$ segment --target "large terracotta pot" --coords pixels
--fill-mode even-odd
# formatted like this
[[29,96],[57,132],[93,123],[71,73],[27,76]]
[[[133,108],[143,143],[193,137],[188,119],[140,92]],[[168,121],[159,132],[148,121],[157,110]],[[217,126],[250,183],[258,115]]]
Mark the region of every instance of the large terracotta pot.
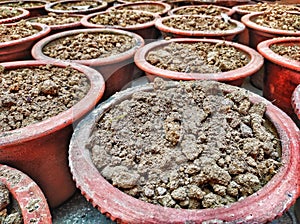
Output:
[[[27,59],[31,58],[31,48],[34,44],[37,41],[48,34],[50,32],[50,28],[48,26],[35,23],[37,24],[33,24],[33,27],[41,31],[37,33],[31,36],[30,36],[16,40],[5,42],[0,43],[0,62],[14,61],[19,60]],[[16,25],[12,24],[5,25],[12,28]]]
[[[299,179],[298,175],[299,167],[299,130],[288,116],[272,104],[263,98],[253,93],[249,93],[251,102],[264,102],[267,106],[266,116],[275,126],[280,136],[282,147],[282,166],[276,175],[262,188],[255,193],[239,201],[223,207],[206,209],[175,209],[152,204],[139,200],[128,195],[116,188],[104,179],[92,162],[89,149],[85,148],[88,140],[95,125],[102,115],[109,109],[131,97],[134,92],[141,91],[149,92],[154,90],[151,85],[145,85],[123,91],[115,95],[105,102],[100,105],[77,126],[70,143],[69,156],[70,168],[77,186],[88,201],[102,213],[119,223],[188,223],[264,223],[271,221],[284,213],[295,201],[299,193]],[[173,84],[167,84],[166,88],[176,85],[184,85],[184,83],[177,82]],[[223,84],[229,92],[237,88]]]
[[[7,1],[2,1],[0,2],[0,6],[5,6],[7,5],[16,8],[24,8],[24,9],[29,11],[30,13],[29,17],[34,17],[44,15],[47,13],[45,9],[45,4],[46,6],[47,2],[46,0],[11,0]],[[26,4],[31,4],[29,3],[37,4],[39,5],[34,6],[26,6]]]
[[[238,86],[242,85],[245,78],[252,75],[256,72],[261,68],[263,64],[263,60],[262,56],[252,49],[246,46],[237,43],[226,41],[211,39],[180,39],[163,40],[154,42],[146,45],[137,51],[134,60],[137,66],[146,73],[146,74],[151,81],[158,76],[166,79],[177,80],[214,80],[223,82]],[[152,51],[170,45],[168,44],[175,43],[195,43],[199,42],[210,43],[225,43],[230,46],[234,47],[245,53],[249,57],[250,61],[246,66],[233,70],[224,72],[214,73],[188,73],[178,72],[161,69],[152,65],[146,61],[146,56]]]
[[300,126],[300,83],[295,89],[292,95],[292,104],[294,111],[295,115],[294,119],[296,123],[298,126],[299,128]]
[[300,62],[281,56],[270,49],[271,46],[275,44],[280,45],[289,46],[296,45],[300,46],[300,37],[291,37],[287,38],[276,38],[265,41],[260,43],[257,47],[258,51],[262,54],[265,59],[265,71],[263,91],[263,96],[274,103],[277,106],[283,110],[290,115],[294,114],[292,106],[291,101],[292,94],[294,90],[300,83]]
[[5,7],[0,5],[0,10],[4,10],[2,9],[9,10],[16,10],[21,13],[20,14],[16,16],[8,18],[0,19],[0,24],[7,23],[11,23],[16,22],[22,19],[24,19],[30,15],[29,11],[21,8],[15,8],[17,9],[10,7]]
[[[190,5],[186,6],[183,6],[175,8],[169,11],[168,15],[183,15],[177,11],[182,10],[191,10],[199,8],[203,9],[211,7],[215,8],[219,10],[223,13],[228,14],[226,15],[231,16],[233,15],[235,11],[233,9],[221,6],[215,5]],[[220,15],[221,14],[217,15],[220,16]],[[208,15],[210,15],[209,13]]]
[[104,91],[104,81],[101,75],[95,70],[86,66],[60,62],[38,61],[18,61],[0,64],[6,69],[11,69],[51,64],[61,67],[69,66],[85,74],[90,81],[90,89],[84,98],[68,110],[46,120],[17,129],[10,131],[0,132],[0,162],[14,167],[28,174],[42,189],[51,207],[56,207],[69,198],[75,191],[75,186],[68,168],[67,156],[68,146],[73,130],[73,125],[87,113],[94,108],[102,96]]
[[29,177],[24,173],[14,168],[4,165],[0,164],[0,182],[4,184],[9,191],[13,198],[18,202],[21,212],[22,212],[23,222],[26,223],[52,224],[50,211],[48,206],[47,201],[43,193],[37,184]]
[[144,44],[143,38],[136,34],[129,32],[121,30],[113,29],[79,29],[77,30],[72,30],[58,33],[45,38],[41,40],[33,46],[32,50],[32,54],[33,58],[38,59],[43,59],[55,61],[59,59],[46,56],[43,52],[43,48],[48,44],[60,38],[71,36],[82,33],[110,33],[118,35],[120,34],[127,35],[135,39],[136,45],[130,49],[120,54],[107,57],[87,60],[70,60],[73,62],[89,66],[99,71],[103,76],[105,80],[106,86],[105,93],[103,99],[108,97],[117,91],[119,91],[131,81],[132,81],[133,75],[134,66],[133,59],[134,55],[138,48],[142,47]]

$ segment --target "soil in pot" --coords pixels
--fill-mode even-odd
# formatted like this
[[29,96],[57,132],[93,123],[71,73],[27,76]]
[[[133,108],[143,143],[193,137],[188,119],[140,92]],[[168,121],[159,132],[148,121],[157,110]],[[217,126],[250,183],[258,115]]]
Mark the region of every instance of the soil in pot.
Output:
[[183,83],[175,88],[165,89],[165,82],[157,78],[154,83],[155,92],[136,92],[128,99],[106,111],[94,127],[92,134],[86,147],[89,148],[93,162],[103,176],[113,185],[131,196],[150,203],[176,208],[187,208],[192,209],[221,207],[242,199],[256,192],[268,182],[277,172],[281,164],[280,142],[276,131],[265,116],[266,105],[262,103],[251,103],[245,91],[237,90],[229,93],[208,82],[195,85],[191,82],[187,84]]
[[21,210],[17,202],[10,193],[8,188],[4,185],[6,184],[0,182],[0,223],[4,223],[11,224],[9,223],[18,224],[23,224],[23,222]]
[[131,3],[118,5],[114,7],[115,9],[122,10],[137,10],[149,12],[155,13],[162,14],[166,11],[169,11],[165,9],[168,7],[170,8],[172,7],[164,3],[159,3],[155,4],[155,2],[139,2],[137,3]]
[[50,13],[49,14],[44,16],[32,18],[28,19],[29,22],[40,23],[50,26],[56,26],[68,24],[80,22],[80,21],[82,17],[77,15],[62,14]]
[[275,10],[292,11],[300,12],[300,8],[295,5],[291,5],[274,3],[263,3],[259,2],[259,3],[251,5],[246,5],[236,6],[237,9],[250,12],[262,12]]
[[14,17],[19,16],[23,14],[23,11],[18,10],[18,9],[6,7],[0,7],[0,20],[1,20]]
[[28,37],[38,33],[41,31],[37,29],[29,23],[24,21],[20,21],[12,26],[8,26],[6,25],[0,24],[0,43],[8,42],[11,41],[18,40],[22,38]]
[[225,8],[213,5],[206,5],[200,6],[202,5],[196,5],[198,6],[181,7],[172,11],[175,11],[171,14],[180,15],[204,15],[215,16],[219,16],[223,13],[227,13],[231,10],[229,9],[225,10]]
[[0,132],[3,132],[17,129],[45,120],[58,114],[70,108],[86,95],[89,89],[90,85],[88,80],[84,74],[70,67],[63,68],[50,65],[28,68],[22,68],[11,70],[7,70],[3,69],[1,72],[0,107]]
[[270,46],[270,49],[275,52],[275,53],[287,58],[298,61],[300,62],[300,56],[299,51],[300,53],[300,45],[286,45],[274,44]]
[[100,7],[104,4],[100,1],[66,1],[64,2],[58,2],[58,3],[53,5],[51,9],[64,11],[83,10],[88,10],[93,9],[99,7]]
[[33,1],[19,1],[13,2],[14,1],[10,2],[3,4],[3,5],[11,7],[20,8],[31,8],[45,5],[45,2]]

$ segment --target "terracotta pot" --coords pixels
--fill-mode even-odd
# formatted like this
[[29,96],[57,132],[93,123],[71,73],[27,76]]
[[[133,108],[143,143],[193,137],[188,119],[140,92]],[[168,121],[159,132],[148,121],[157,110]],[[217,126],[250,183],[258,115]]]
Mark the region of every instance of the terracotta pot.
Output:
[[[236,37],[236,35],[242,32],[245,28],[245,26],[241,23],[235,20],[229,19],[230,23],[235,25],[236,27],[232,29],[228,30],[221,30],[216,31],[212,30],[208,31],[196,31],[184,30],[170,27],[163,24],[165,21],[174,18],[180,19],[188,16],[186,15],[171,15],[173,16],[168,16],[161,18],[160,18],[156,21],[155,25],[161,32],[163,37],[171,37],[176,38],[193,37],[200,38],[202,37],[219,39],[232,40]],[[200,18],[208,18],[211,16],[192,15],[187,17],[189,17]]]
[[173,9],[168,12],[169,15],[181,15],[183,14],[179,14],[178,11],[184,9],[197,9],[198,7],[202,8],[206,8],[212,6],[218,9],[229,16],[232,16],[233,15],[235,11],[233,9],[225,7],[214,5],[191,5],[187,6],[183,6],[179,7]]
[[[86,144],[96,123],[106,111],[125,100],[131,98],[132,94],[138,91],[143,91],[148,92],[153,90],[152,85],[145,85],[125,90],[115,95],[100,105],[77,126],[70,143],[69,156],[70,168],[77,186],[88,201],[102,213],[119,223],[207,223],[265,223],[274,219],[283,214],[295,201],[298,195],[299,185],[298,187],[299,179],[298,175],[299,167],[299,130],[288,116],[272,104],[263,98],[253,93],[249,92],[251,102],[264,102],[267,106],[266,116],[275,126],[282,142],[282,166],[276,175],[262,188],[255,193],[239,201],[223,207],[206,209],[178,209],[165,207],[144,202],[128,195],[116,188],[104,179],[92,162],[89,150],[86,148]],[[237,87],[221,84],[226,89],[229,91],[235,90]],[[177,81],[172,84],[168,84],[167,87],[183,84]]]
[[55,9],[56,6],[60,4],[60,5],[64,5],[71,4],[79,2],[83,2],[85,1],[75,0],[59,0],[61,1],[56,1],[45,5],[45,9],[47,12],[60,13],[79,14],[88,14],[96,12],[105,10],[107,7],[107,2],[99,0],[90,0],[87,2],[94,2],[100,4],[99,6],[95,7],[89,7],[89,5],[85,6],[72,7],[69,9],[64,10],[62,9]]
[[[21,8],[17,8],[16,11],[17,9],[20,13],[20,15],[16,15],[18,16],[2,19],[0,19],[0,24],[7,23],[11,23],[16,22],[29,16],[29,11]],[[9,7],[5,7],[0,5],[1,10],[2,9],[5,8],[7,10],[11,10],[16,8]]]
[[[160,14],[158,15],[163,16],[167,14],[171,9],[171,5],[168,4],[164,2],[156,1],[142,1],[144,2],[126,3],[122,4],[111,7],[109,10],[113,9],[120,10],[138,10],[147,11],[142,9],[144,8],[143,7],[150,7],[154,8],[152,10],[148,10],[150,12]],[[159,11],[157,10],[158,8],[159,10]]]
[[[48,34],[50,32],[50,28],[48,26],[35,23],[37,24],[33,24],[33,27],[41,31],[37,33],[31,36],[30,36],[16,40],[5,42],[0,43],[0,62],[14,61],[19,60],[26,59],[30,59],[31,57],[31,48],[34,44],[37,41]],[[5,25],[13,28],[14,24],[9,24]]]
[[298,126],[299,128],[300,126],[300,83],[295,89],[292,95],[292,100],[291,98],[292,104],[294,111],[295,117],[294,115],[294,120]]
[[[0,2],[0,6],[5,6],[7,5],[16,8],[20,8],[20,7],[25,9],[29,11],[30,13],[30,17],[34,17],[42,15],[44,15],[47,13],[45,9],[45,6],[47,2],[46,0],[10,0],[8,1],[4,1]],[[30,2],[35,3],[40,3],[41,5],[30,7],[22,6],[27,3],[32,3]]]
[[[50,211],[45,197],[38,185],[29,177],[24,173],[14,168],[10,167],[6,165],[0,165],[0,182],[4,183],[9,192],[18,203],[21,210],[24,224],[25,223],[52,224]],[[32,206],[32,205],[34,205],[34,210]]]
[[33,58],[38,59],[43,59],[55,61],[58,59],[54,58],[51,58],[45,55],[42,50],[47,44],[60,38],[75,35],[81,33],[112,33],[117,35],[122,34],[127,35],[135,39],[136,45],[132,48],[125,52],[118,55],[114,55],[109,57],[86,60],[70,60],[73,62],[78,63],[92,67],[99,71],[103,76],[105,80],[106,89],[103,97],[104,99],[108,97],[117,91],[119,91],[128,83],[132,80],[132,75],[134,67],[133,59],[134,55],[138,48],[142,47],[144,44],[144,40],[139,36],[133,33],[121,30],[113,29],[80,29],[76,30],[72,30],[59,33],[52,35],[41,40],[33,46],[32,50],[32,54]]
[[153,81],[154,78],[158,76],[166,79],[177,80],[214,80],[223,82],[238,86],[242,85],[245,78],[252,75],[256,72],[262,67],[263,63],[263,57],[254,50],[246,46],[236,43],[225,41],[226,44],[234,47],[245,53],[250,59],[249,63],[245,66],[237,69],[225,72],[215,73],[188,73],[178,72],[166,70],[161,69],[152,65],[146,61],[146,57],[150,51],[156,50],[160,48],[164,47],[174,42],[179,43],[195,43],[199,42],[212,43],[225,43],[221,40],[209,39],[172,39],[167,41],[163,40],[151,43],[146,45],[137,51],[134,60],[136,64],[139,68],[145,72],[150,81]]
[[300,37],[290,37],[288,38],[276,38],[261,42],[257,47],[258,51],[262,54],[265,59],[265,71],[263,91],[263,96],[274,103],[277,106],[283,110],[289,115],[292,115],[294,112],[291,104],[291,100],[292,94],[294,90],[300,83],[300,62],[295,60],[289,59],[278,54],[272,51],[269,47],[275,44],[280,45],[300,45]]
[[147,40],[151,40],[155,39],[159,36],[159,32],[155,27],[155,23],[159,17],[159,15],[154,13],[142,11],[144,12],[142,12],[134,11],[137,13],[141,13],[146,14],[153,17],[152,21],[141,24],[132,25],[124,27],[116,25],[112,26],[92,23],[90,20],[98,15],[104,14],[108,14],[110,13],[109,9],[108,11],[91,14],[84,17],[81,21],[82,25],[89,28],[113,28],[120,29],[128,31],[133,32],[139,35],[144,39]]
[[73,131],[73,125],[87,113],[94,108],[102,96],[104,91],[104,81],[102,77],[98,72],[91,68],[81,65],[60,62],[38,61],[19,61],[0,64],[7,69],[12,69],[24,67],[30,67],[42,65],[51,64],[61,67],[69,66],[85,74],[90,81],[91,86],[89,91],[83,99],[66,111],[46,120],[21,128],[14,130],[0,133],[0,162],[14,167],[29,175],[42,189],[51,207],[56,207],[72,196],[76,189],[68,167],[67,156],[68,145]]

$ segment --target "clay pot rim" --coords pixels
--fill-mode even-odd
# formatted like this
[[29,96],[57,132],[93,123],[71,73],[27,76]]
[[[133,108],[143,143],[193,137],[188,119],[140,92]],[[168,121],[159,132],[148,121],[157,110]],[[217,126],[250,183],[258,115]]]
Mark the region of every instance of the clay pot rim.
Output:
[[[45,0],[21,0],[22,3],[23,2],[40,2],[44,3],[43,5],[31,7],[24,7],[24,9],[29,10],[29,11],[35,9],[41,9],[45,7],[45,6],[48,2]],[[20,0],[6,0],[8,1],[0,2],[0,7],[1,5],[2,4],[12,3],[16,3],[20,2]]]
[[14,17],[7,18],[3,19],[0,19],[0,24],[10,23],[16,21],[20,20],[29,16],[30,14],[31,13],[27,10],[22,8],[17,8],[2,6],[0,4],[0,8],[15,9],[22,12],[21,14]]
[[[282,141],[282,151],[283,165],[278,173],[260,190],[244,199],[221,208],[192,210],[188,209],[182,209],[180,210],[147,203],[126,194],[113,186],[100,175],[97,169],[92,162],[88,150],[84,147],[93,127],[95,122],[100,118],[102,113],[106,112],[111,106],[121,102],[137,91],[151,91],[152,87],[149,84],[128,89],[118,93],[113,96],[108,100],[97,106],[97,108],[79,123],[75,130],[70,143],[69,152],[69,164],[72,174],[77,186],[86,198],[90,202],[103,213],[113,220],[127,222],[136,221],[141,223],[146,220],[140,220],[147,216],[147,223],[182,223],[187,220],[195,222],[199,222],[199,220],[215,220],[232,221],[237,220],[236,213],[238,211],[240,217],[244,217],[244,222],[257,221],[253,219],[254,214],[260,213],[258,218],[265,217],[270,221],[282,214],[295,202],[298,192],[298,180],[294,178],[299,168],[299,132],[293,121],[283,112],[265,99],[251,92],[249,92],[251,102],[264,102],[267,106],[267,110],[266,115],[275,126]],[[221,83],[221,86],[225,85],[232,90],[239,88]],[[177,85],[182,84],[179,82],[171,82]]]
[[[279,35],[296,36],[300,36],[300,31],[294,31],[282,30],[271,28],[264,26],[259,25],[256,23],[252,21],[252,19],[260,15],[264,14],[264,12],[255,12],[257,13],[252,13],[242,16],[241,20],[246,26],[255,30],[262,31],[260,32],[275,34]],[[293,14],[300,14],[300,13],[297,13],[293,12]]]
[[81,33],[98,33],[98,32],[122,34],[132,37],[136,40],[136,45],[129,50],[117,55],[113,55],[108,57],[85,60],[72,60],[68,62],[70,62],[82,64],[90,66],[102,66],[120,62],[133,57],[137,49],[143,46],[144,42],[143,38],[138,35],[134,33],[122,30],[105,28],[95,28],[91,29],[80,29],[61,32],[47,37],[42,39],[35,44],[32,49],[32,54],[33,58],[40,60],[47,60],[56,61],[60,59],[51,58],[45,55],[42,51],[43,47],[52,41],[63,37]]
[[270,46],[274,44],[289,43],[299,43],[300,46],[300,37],[281,37],[279,38],[275,38],[263,41],[258,44],[257,49],[262,56],[268,60],[276,64],[287,68],[293,70],[300,72],[300,62],[296,60],[290,59],[282,56],[276,53],[270,49]]
[[114,9],[118,10],[122,10],[122,7],[131,6],[148,5],[158,5],[163,7],[165,9],[161,12],[157,12],[160,16],[165,14],[173,7],[167,3],[160,1],[137,1],[139,2],[126,3],[114,6],[109,8],[108,10],[112,10]]
[[[31,25],[35,28],[37,28],[41,30],[37,33],[36,33],[33,35],[23,38],[6,42],[0,42],[0,49],[3,48],[12,46],[21,44],[21,45],[25,43],[23,42],[33,41],[38,39],[47,35],[50,31],[51,30],[49,26],[43,24],[37,23],[31,23]],[[11,26],[16,25],[16,23],[13,23],[9,24],[4,24],[2,25]]]
[[[80,21],[81,19],[79,21],[75,22],[69,23],[58,25],[46,25],[48,26],[49,26],[51,30],[59,30],[69,28],[70,26],[75,27],[80,26],[82,25]],[[47,15],[41,15],[43,16],[39,16],[28,18],[27,21],[31,23],[30,20],[38,18],[43,18],[49,16]],[[77,17],[81,17],[81,18],[85,15],[77,14],[68,14],[68,16]],[[59,15],[64,15],[62,14],[56,14]],[[42,24],[44,23],[39,23]],[[36,23],[35,21],[34,23]],[[45,25],[47,24],[43,24]]]
[[293,108],[294,108],[295,113],[300,121],[300,83],[295,89],[293,92],[292,96],[292,100],[291,100]]
[[[135,55],[134,60],[137,66],[141,69],[147,73],[169,79],[184,80],[207,79],[221,81],[227,81],[234,80],[246,77],[254,73],[260,69],[263,65],[263,57],[257,52],[253,49],[247,46],[233,42],[214,39],[178,38],[174,38],[176,39],[156,41],[146,45],[138,50]],[[243,67],[233,70],[225,72],[213,73],[188,73],[178,72],[161,69],[157,67],[152,65],[146,61],[146,55],[154,49],[155,49],[169,44],[173,42],[182,43],[194,43],[198,42],[217,43],[224,43],[230,46],[232,46],[242,51],[250,56],[250,62]]]
[[113,26],[107,25],[95,24],[88,21],[93,17],[101,14],[105,14],[110,13],[108,12],[112,10],[108,10],[106,11],[98,12],[84,16],[81,21],[82,25],[88,28],[104,28],[119,29],[129,31],[134,31],[147,28],[154,26],[156,22],[160,17],[158,13],[153,13],[144,11],[136,10],[125,10],[128,11],[132,11],[143,14],[147,14],[153,16],[154,18],[153,20],[145,23],[141,24],[132,25],[124,27],[115,25]]
[[[0,181],[3,182],[19,205],[22,213],[24,223],[31,223],[32,220],[35,223],[47,223],[52,224],[50,210],[48,206],[47,201],[43,193],[37,184],[28,176],[24,173],[14,168],[4,165],[0,164]],[[2,176],[1,173],[2,170],[5,170],[5,174],[9,173],[10,174],[20,178],[17,183],[12,182],[7,176]],[[34,200],[37,206],[36,206],[34,211],[30,211],[28,208],[28,203],[32,200]]]
[[8,62],[0,63],[0,65],[5,67],[9,69],[24,67],[35,67],[40,65],[44,65],[51,64],[59,67],[63,67],[70,66],[75,69],[85,74],[89,80],[90,88],[86,95],[79,101],[73,106],[65,111],[58,114],[43,121],[29,125],[25,127],[13,130],[12,131],[0,132],[0,147],[4,145],[6,146],[31,140],[36,139],[46,134],[48,135],[69,125],[80,118],[88,111],[94,108],[94,107],[103,95],[105,87],[105,83],[103,78],[101,74],[97,71],[93,69],[83,65],[65,62],[57,60],[56,61],[40,60],[34,60],[30,61],[20,61]]
[[73,14],[80,13],[91,13],[98,10],[101,10],[107,7],[108,5],[108,3],[104,1],[100,0],[88,0],[90,1],[97,2],[101,3],[101,5],[97,7],[89,9],[83,10],[63,10],[53,9],[52,7],[56,5],[57,4],[61,3],[76,2],[82,2],[79,0],[58,0],[60,1],[51,2],[46,4],[45,6],[45,10],[49,12],[58,13],[68,13]]
[[[163,20],[164,21],[171,18],[178,17],[187,17],[187,15],[171,15],[173,16],[168,16],[161,18],[158,19],[155,24],[156,28],[160,30],[161,32],[170,33],[174,33],[177,35],[185,36],[202,37],[217,37],[228,36],[241,33],[245,28],[244,24],[238,21],[231,19],[228,21],[236,25],[236,27],[232,29],[228,30],[212,31],[193,31],[185,30],[169,27],[163,24]],[[188,17],[211,17],[213,16],[195,15],[188,15]]]
[[[189,8],[206,7],[211,6],[208,4],[204,4],[206,5],[191,5],[181,6],[173,9],[168,12],[168,15],[178,15],[173,13],[181,9]],[[232,8],[225,7],[223,6],[213,5],[213,6],[222,10],[229,16],[232,16],[234,14],[235,10]]]

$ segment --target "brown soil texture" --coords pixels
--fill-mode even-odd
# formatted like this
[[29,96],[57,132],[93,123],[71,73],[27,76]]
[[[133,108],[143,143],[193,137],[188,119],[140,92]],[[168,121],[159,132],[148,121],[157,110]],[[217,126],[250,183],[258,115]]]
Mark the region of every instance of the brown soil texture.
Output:
[[196,6],[179,9],[178,10],[174,12],[174,14],[179,15],[201,15],[218,16],[222,14],[220,13],[226,13],[226,11],[221,9],[220,7],[217,7],[213,5],[209,5],[207,6]]
[[102,2],[100,1],[76,1],[72,2],[68,2],[58,3],[51,7],[54,9],[57,10],[86,10],[98,7],[102,5]]
[[48,15],[44,16],[37,17],[28,19],[29,22],[40,23],[45,24],[51,26],[69,24],[74,23],[80,21],[82,17],[78,16],[74,16],[66,14],[61,14],[49,13]]
[[173,71],[177,72],[192,73],[211,73],[224,72],[236,69],[245,66],[249,61],[248,56],[234,47],[223,44],[218,44],[201,42],[193,43],[174,43],[174,42],[162,48],[157,50],[150,51],[146,57],[147,62],[161,69]]
[[1,78],[0,83],[0,132],[8,131],[20,128],[45,120],[58,114],[70,108],[86,95],[90,87],[89,81],[84,74],[70,67],[63,68],[55,66],[48,65],[44,66],[32,67],[0,71]]
[[294,11],[300,12],[300,8],[294,5],[290,5],[273,3],[261,3],[261,2],[256,4],[250,5],[241,6],[237,7],[241,10],[244,10],[254,12],[262,12],[274,10]]
[[46,45],[42,50],[44,54],[50,57],[65,60],[87,60],[92,59],[103,58],[123,53],[129,50],[136,45],[135,39],[127,35],[111,33],[102,32],[96,33],[91,33],[83,32],[78,34],[67,36],[53,41]]
[[0,6],[0,19],[5,19],[15,17],[22,14],[22,11],[17,10],[17,9],[1,8],[1,4]]
[[271,50],[280,55],[287,58],[298,61],[300,62],[300,45],[292,45],[286,46],[288,45],[283,45],[273,44],[270,48]]
[[39,32],[39,30],[34,28],[31,24],[27,22],[22,21],[20,22],[13,24],[15,25],[9,26],[2,24],[0,24],[0,43],[3,42],[7,42],[31,36]]
[[0,5],[3,6],[7,6],[17,8],[31,8],[45,5],[45,2],[41,2],[35,1],[30,2],[18,1],[19,2],[11,3],[13,2],[9,3],[4,3]]
[[123,101],[106,112],[97,123],[86,147],[90,150],[92,160],[103,176],[113,185],[126,193],[143,201],[168,207],[196,209],[221,207],[242,199],[252,194],[264,186],[277,172],[281,165],[280,144],[276,131],[265,117],[266,105],[262,103],[251,103],[247,95],[247,91],[241,89],[228,93],[217,82],[207,81],[179,82],[176,88],[165,88],[166,84],[162,79],[156,78],[153,84],[155,91],[151,92],[145,92],[139,91],[133,94],[131,98]]
[[165,8],[163,6],[151,4],[143,3],[145,4],[141,4],[133,6],[125,6],[125,5],[119,8],[118,10],[137,10],[149,12],[155,13],[159,13],[163,12]]
[[111,26],[115,26],[126,27],[140,24],[144,24],[152,21],[156,18],[154,16],[146,12],[130,10],[110,10],[105,13],[99,14],[89,19],[89,22],[95,24]]
[[231,30],[237,27],[236,26],[235,24],[229,22],[225,22],[222,18],[216,17],[201,17],[190,15],[185,15],[187,16],[179,17],[172,17],[164,20],[163,23],[166,26],[171,27],[176,29],[192,31],[216,31]]

